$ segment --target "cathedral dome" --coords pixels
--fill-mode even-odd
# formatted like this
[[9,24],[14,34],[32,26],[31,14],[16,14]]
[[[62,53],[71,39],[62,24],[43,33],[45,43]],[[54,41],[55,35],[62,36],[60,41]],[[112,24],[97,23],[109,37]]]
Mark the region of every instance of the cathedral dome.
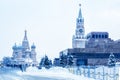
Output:
[[18,49],[17,48],[16,44],[11,48],[14,50]]
[[14,50],[18,49],[16,48],[18,47],[14,45],[12,48]]
[[33,44],[31,47],[31,49],[35,49],[37,47]]

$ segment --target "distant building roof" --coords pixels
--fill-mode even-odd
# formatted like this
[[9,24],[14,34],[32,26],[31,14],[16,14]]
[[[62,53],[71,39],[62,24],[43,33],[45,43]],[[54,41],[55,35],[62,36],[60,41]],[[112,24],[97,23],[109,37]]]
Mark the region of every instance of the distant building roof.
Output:
[[108,32],[104,32],[103,32],[94,31],[89,33],[93,34],[108,34]]
[[89,39],[104,39],[109,38],[109,33],[107,32],[91,32],[87,34],[86,38]]

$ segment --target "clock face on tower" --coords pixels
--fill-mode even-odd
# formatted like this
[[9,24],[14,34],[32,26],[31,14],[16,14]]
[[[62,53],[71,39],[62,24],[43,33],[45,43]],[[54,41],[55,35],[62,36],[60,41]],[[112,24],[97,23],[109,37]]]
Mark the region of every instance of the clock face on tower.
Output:
[[79,29],[79,32],[82,33],[83,31],[83,29]]

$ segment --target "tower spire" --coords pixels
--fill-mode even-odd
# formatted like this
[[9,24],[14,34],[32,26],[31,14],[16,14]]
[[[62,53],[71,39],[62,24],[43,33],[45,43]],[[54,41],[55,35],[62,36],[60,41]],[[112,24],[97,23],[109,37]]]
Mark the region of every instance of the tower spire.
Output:
[[80,9],[79,10],[78,18],[82,18],[81,6],[81,4],[79,4]]
[[27,31],[25,29],[24,41],[28,40],[27,39]]

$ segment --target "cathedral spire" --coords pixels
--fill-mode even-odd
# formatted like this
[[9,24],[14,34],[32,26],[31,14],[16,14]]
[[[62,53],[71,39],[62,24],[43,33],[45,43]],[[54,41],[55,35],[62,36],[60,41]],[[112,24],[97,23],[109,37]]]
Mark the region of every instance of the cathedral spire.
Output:
[[24,38],[22,42],[22,47],[23,45],[24,50],[29,49],[31,49],[29,47],[29,43],[27,37],[27,31],[25,30]]
[[79,10],[78,18],[82,18],[81,6],[81,4],[79,4],[80,9]]
[[25,29],[24,41],[28,40],[27,39],[27,31]]

